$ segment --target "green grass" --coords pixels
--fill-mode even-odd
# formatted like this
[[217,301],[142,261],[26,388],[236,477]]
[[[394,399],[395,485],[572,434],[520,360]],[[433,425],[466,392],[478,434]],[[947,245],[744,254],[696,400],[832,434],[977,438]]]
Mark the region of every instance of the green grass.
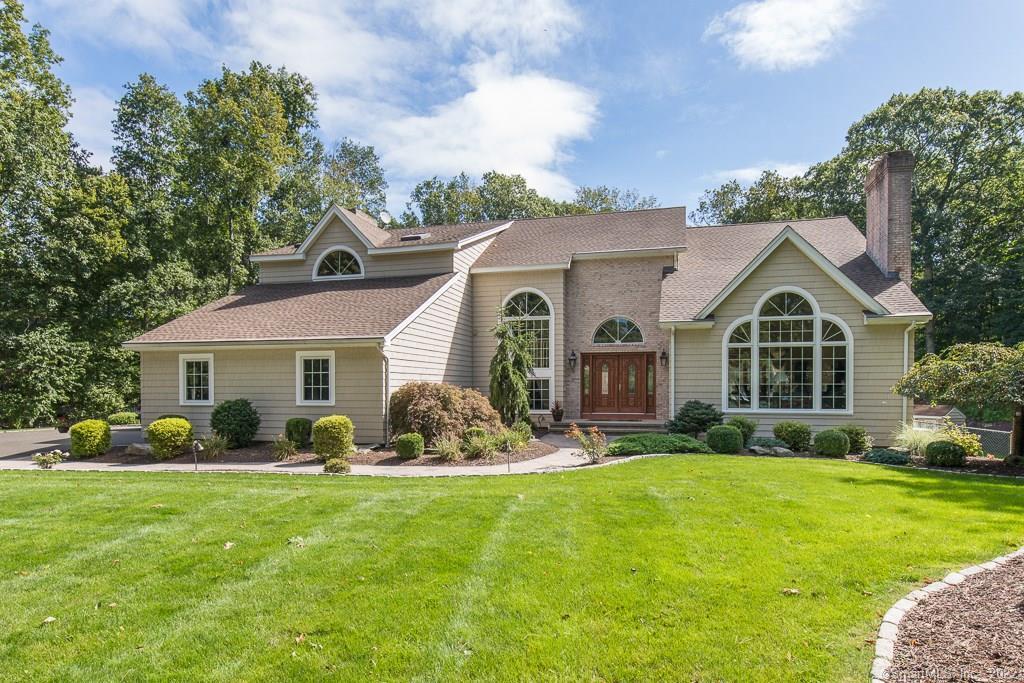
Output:
[[0,481],[0,680],[382,680],[527,680],[862,681],[871,665],[872,639],[883,612],[914,585],[1015,548],[1023,542],[1024,487],[1015,481],[805,459],[770,459],[699,455],[666,457],[564,474],[458,479],[378,479],[160,473],[3,472]]

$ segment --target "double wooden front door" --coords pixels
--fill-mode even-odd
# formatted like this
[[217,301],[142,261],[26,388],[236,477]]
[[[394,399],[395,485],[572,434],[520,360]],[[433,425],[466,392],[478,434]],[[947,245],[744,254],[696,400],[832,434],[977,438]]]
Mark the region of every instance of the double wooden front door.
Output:
[[623,353],[582,353],[581,384],[581,418],[636,418],[653,417],[656,411],[655,394],[655,354],[627,352]]

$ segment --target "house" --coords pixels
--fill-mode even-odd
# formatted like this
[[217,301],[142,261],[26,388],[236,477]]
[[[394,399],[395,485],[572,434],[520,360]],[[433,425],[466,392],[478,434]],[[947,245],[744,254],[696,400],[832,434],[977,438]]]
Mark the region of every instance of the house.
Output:
[[934,405],[926,403],[915,403],[913,410],[913,424],[914,428],[936,431],[942,428],[948,419],[959,426],[966,426],[966,415],[954,406],[940,404]]
[[402,385],[415,380],[447,382],[488,391],[488,367],[496,345],[491,330],[501,315],[520,320],[533,335],[534,368],[528,387],[536,421],[550,420],[549,406],[558,400],[568,420],[630,420],[660,424],[687,400],[697,399],[758,420],[763,434],[779,419],[800,419],[820,428],[850,422],[862,424],[882,443],[909,417],[907,404],[890,390],[912,360],[914,328],[931,316],[911,290],[910,209],[913,156],[893,151],[875,164],[867,179],[867,238],[846,217],[688,228],[684,208],[384,230],[366,214],[333,206],[302,243],[251,256],[260,267],[260,283],[207,305],[125,343],[141,355],[141,404],[144,424],[166,413],[183,414],[204,434],[215,402],[240,396],[252,400],[263,418],[258,438],[271,439],[291,416],[350,415],[361,444],[386,440],[388,396]]

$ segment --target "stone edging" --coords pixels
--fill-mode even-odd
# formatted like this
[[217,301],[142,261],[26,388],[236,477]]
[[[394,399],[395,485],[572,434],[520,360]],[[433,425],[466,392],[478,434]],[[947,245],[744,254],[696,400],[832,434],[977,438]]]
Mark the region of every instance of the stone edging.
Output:
[[900,623],[907,613],[928,596],[959,584],[970,576],[997,569],[1013,558],[1024,555],[1024,547],[1011,553],[993,559],[989,561],[950,573],[942,579],[909,593],[894,604],[884,615],[875,644],[875,656],[871,669],[871,683],[887,683],[889,679],[889,669],[892,663]]

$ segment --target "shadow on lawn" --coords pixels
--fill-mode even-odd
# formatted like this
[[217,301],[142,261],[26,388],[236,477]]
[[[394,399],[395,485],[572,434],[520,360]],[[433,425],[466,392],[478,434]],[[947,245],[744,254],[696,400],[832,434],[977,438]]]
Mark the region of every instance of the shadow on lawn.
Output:
[[1024,511],[1024,480],[976,475],[938,472],[925,470],[902,469],[898,472],[907,476],[899,478],[882,478],[836,477],[836,481],[859,486],[884,487],[901,490],[913,496],[929,498],[951,502],[964,506],[968,505],[985,510],[1001,510]]

